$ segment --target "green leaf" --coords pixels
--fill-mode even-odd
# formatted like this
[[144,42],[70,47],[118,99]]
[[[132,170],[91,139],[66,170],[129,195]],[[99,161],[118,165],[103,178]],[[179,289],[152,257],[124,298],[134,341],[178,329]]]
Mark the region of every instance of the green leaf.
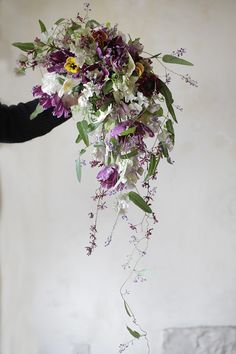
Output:
[[86,27],[94,28],[98,26],[100,26],[100,24],[95,20],[90,20],[87,22],[85,27],[88,28]]
[[82,168],[80,158],[80,156],[77,161],[76,159],[76,171],[77,177],[79,182],[81,182]]
[[163,109],[161,106],[158,111],[157,110],[156,114],[158,117],[162,117],[163,115]]
[[100,126],[102,122],[99,122],[95,123],[90,123],[87,127],[87,131],[88,133],[92,132],[98,128],[98,126]]
[[106,81],[102,89],[104,94],[106,95],[111,92],[113,88],[113,84],[112,80],[107,80],[109,81]]
[[81,92],[83,89],[83,85],[81,82],[80,84],[74,87],[73,87],[72,91],[73,95],[75,93],[81,93]]
[[42,34],[43,33],[47,32],[47,30],[45,24],[40,20],[39,19],[39,23]]
[[23,51],[27,51],[25,52],[31,51],[35,49],[35,47],[34,43],[30,42],[16,42],[12,44],[14,46]]
[[146,212],[148,213],[152,213],[152,209],[151,209],[140,195],[135,192],[132,191],[128,193],[128,196],[130,200],[140,208]]
[[61,18],[55,22],[55,25],[58,25],[66,19],[63,18]]
[[170,113],[175,122],[177,123],[177,121],[175,113],[172,105],[174,101],[172,95],[171,91],[169,89],[163,81],[159,80],[160,82],[160,92],[165,98],[166,103],[168,110]]
[[72,26],[69,28],[73,31],[75,31],[81,28],[81,25],[73,21],[72,22]]
[[77,144],[81,142],[82,140],[82,138],[80,134],[79,134],[76,140],[76,142]]
[[151,56],[150,59],[154,58],[158,58],[162,53],[158,53],[158,54]]
[[81,149],[80,154],[81,157],[86,151],[86,149]]
[[34,119],[41,113],[45,110],[39,103],[36,107],[37,108],[33,111],[35,112],[32,112],[30,116],[30,120],[33,120]]
[[138,151],[134,149],[134,150],[126,154],[120,155],[120,158],[123,159],[128,159],[137,155],[138,153]]
[[145,181],[149,180],[147,179],[150,178],[155,173],[160,160],[160,156],[159,154],[157,158],[154,154],[152,154],[150,160],[148,171],[146,176],[144,180]]
[[190,62],[184,59],[171,55],[165,55],[162,57],[162,61],[166,63],[176,64],[192,66],[194,65]]
[[89,146],[88,129],[88,125],[87,121],[83,120],[84,121],[81,121],[77,123],[77,127],[79,131],[80,135],[86,146]]
[[132,127],[128,128],[127,130],[125,130],[118,135],[122,136],[126,136],[130,134],[132,134],[136,131],[136,127]]
[[129,311],[128,306],[125,300],[124,302],[124,306],[127,313],[130,318],[131,316],[131,315]]
[[138,339],[141,337],[140,333],[136,332],[138,331],[133,330],[129,327],[127,325],[127,328],[130,334],[134,337]]
[[169,119],[168,121],[167,119],[166,126],[166,127],[169,133],[173,135],[174,135],[174,130],[172,121]]
[[109,106],[112,102],[112,100],[109,100],[103,104],[100,108],[101,111],[105,112],[108,108]]
[[159,144],[163,153],[164,157],[169,158],[169,154],[167,146],[165,142],[160,142]]
[[60,85],[63,85],[65,81],[65,79],[61,77],[57,77],[57,79]]

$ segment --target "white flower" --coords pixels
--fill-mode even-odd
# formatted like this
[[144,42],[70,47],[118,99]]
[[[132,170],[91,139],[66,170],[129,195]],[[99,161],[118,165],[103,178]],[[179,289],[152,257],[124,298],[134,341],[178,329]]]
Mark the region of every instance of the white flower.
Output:
[[126,76],[130,77],[135,69],[135,64],[133,59],[129,52],[128,51],[129,60],[127,65],[127,69]]
[[154,103],[148,107],[148,111],[151,113],[154,113],[159,111],[161,106],[160,105],[159,103]]
[[97,117],[96,115],[96,122],[99,122],[104,120],[112,111],[112,104],[110,104],[107,109],[106,111],[101,111],[100,109],[99,113],[100,111],[100,115]]
[[62,97],[65,93],[70,94],[72,91],[73,87],[77,86],[76,85],[76,81],[72,79],[68,79],[64,81],[63,85],[59,91],[58,95],[60,96],[58,97]]
[[121,194],[117,199],[116,204],[116,208],[119,213],[119,214],[123,215],[127,214],[129,206],[129,199],[127,194]]
[[101,161],[104,162],[105,160],[106,151],[106,147],[103,145],[95,147],[92,153],[92,155],[93,159],[97,161]]
[[78,47],[73,44],[72,45],[71,43],[70,50],[74,55],[75,53],[76,59],[76,61],[80,68],[81,67],[84,65],[84,64],[86,60],[86,55],[87,57],[85,50]]
[[168,133],[164,131],[165,132],[161,132],[163,133],[157,135],[158,138],[160,142],[164,142],[166,145],[169,151],[172,151],[173,147],[173,142],[172,142]]
[[57,92],[61,89],[61,85],[58,80],[58,76],[54,73],[45,73],[42,79],[42,90],[45,94],[46,93],[50,95],[53,94]]
[[143,93],[138,91],[137,94],[138,104],[142,105],[146,108],[148,107],[149,103],[149,99],[147,97],[143,95]]
[[86,108],[88,105],[88,101],[86,97],[82,95],[81,95],[78,100],[78,103],[81,108]]

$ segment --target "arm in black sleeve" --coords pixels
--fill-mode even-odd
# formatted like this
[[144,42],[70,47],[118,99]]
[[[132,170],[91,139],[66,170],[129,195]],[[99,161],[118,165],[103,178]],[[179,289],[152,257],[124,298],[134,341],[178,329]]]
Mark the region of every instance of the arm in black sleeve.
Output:
[[47,110],[38,115],[37,117],[30,121],[30,115],[35,109],[38,103],[38,99],[25,103],[21,103],[17,105],[8,106],[0,104],[0,143],[13,143],[24,142],[43,135],[51,131],[52,129],[68,120],[64,117],[58,118],[52,115],[52,110]]

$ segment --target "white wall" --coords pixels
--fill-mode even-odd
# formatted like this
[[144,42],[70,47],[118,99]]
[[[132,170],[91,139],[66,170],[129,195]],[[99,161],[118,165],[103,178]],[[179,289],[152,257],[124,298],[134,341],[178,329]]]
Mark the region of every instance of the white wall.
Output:
[[[173,87],[177,104],[184,105],[184,113],[179,115],[176,146],[173,157],[176,162],[174,166],[162,163],[158,183],[158,197],[155,205],[160,221],[152,240],[148,255],[143,262],[144,267],[149,269],[147,282],[141,286],[132,287],[131,299],[137,315],[142,321],[144,327],[149,329],[153,353],[160,354],[161,331],[164,327],[210,325],[236,325],[236,296],[236,235],[235,216],[236,212],[235,177],[236,146],[235,141],[236,122],[235,117],[235,20],[236,2],[232,0],[118,0],[96,0],[93,5],[95,17],[101,21],[118,22],[123,31],[142,38],[146,48],[151,52],[165,52],[182,46],[188,48],[188,58],[196,64],[191,74],[201,83],[198,89],[189,88],[182,81],[176,81]],[[112,222],[112,215],[106,218],[106,224],[100,227],[100,246],[89,259],[84,252],[88,237],[88,222],[87,215],[91,207],[89,196],[93,193],[94,175],[87,171],[82,186],[77,183],[74,169],[77,147],[74,141],[77,133],[72,120],[46,136],[24,144],[0,147],[1,188],[1,290],[2,354],[73,354],[72,345],[91,344],[91,354],[116,353],[118,344],[129,339],[125,326],[127,320],[119,294],[119,288],[125,275],[120,266],[124,262],[127,251],[129,234],[122,222],[117,230],[113,243],[108,249],[102,246]],[[31,100],[31,87],[39,77],[36,73],[23,78],[16,78],[12,72],[18,52],[10,44],[15,41],[27,41],[37,34],[37,21],[40,17],[48,24],[60,17],[72,17],[78,10],[79,2],[74,0],[68,2],[58,1],[0,0],[0,75],[1,79],[0,96],[6,103]],[[144,354],[144,346],[140,341],[128,353]]]

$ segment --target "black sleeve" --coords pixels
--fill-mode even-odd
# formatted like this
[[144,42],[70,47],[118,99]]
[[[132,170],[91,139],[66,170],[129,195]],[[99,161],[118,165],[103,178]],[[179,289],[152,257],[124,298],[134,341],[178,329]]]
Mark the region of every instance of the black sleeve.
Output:
[[51,131],[52,129],[68,120],[64,117],[58,118],[52,115],[52,110],[47,110],[38,115],[37,117],[30,121],[30,115],[35,109],[38,103],[38,99],[25,103],[21,103],[17,105],[8,106],[0,103],[0,143],[15,143],[24,142],[43,135]]

